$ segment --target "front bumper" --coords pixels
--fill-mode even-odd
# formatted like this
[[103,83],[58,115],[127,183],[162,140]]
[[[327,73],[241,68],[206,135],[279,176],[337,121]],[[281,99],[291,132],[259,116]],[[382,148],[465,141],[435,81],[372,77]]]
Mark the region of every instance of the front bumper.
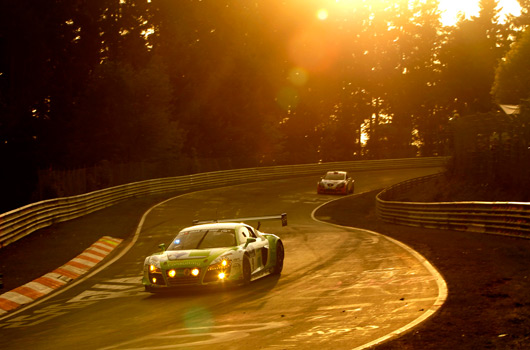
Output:
[[[148,267],[145,267],[142,283],[148,291],[158,291],[183,288],[184,287],[193,287],[206,286],[225,285],[240,281],[243,278],[241,274],[234,273],[230,270],[209,270],[206,268],[202,268],[197,276],[190,274],[190,268],[184,268],[174,269],[176,272],[174,276],[170,277],[169,270],[158,270],[153,272],[148,270]],[[223,278],[219,277],[220,273],[224,273]]]
[[319,193],[326,194],[346,194],[347,192],[347,186],[339,187],[341,188],[334,187],[320,186],[320,184],[317,188],[317,192]]

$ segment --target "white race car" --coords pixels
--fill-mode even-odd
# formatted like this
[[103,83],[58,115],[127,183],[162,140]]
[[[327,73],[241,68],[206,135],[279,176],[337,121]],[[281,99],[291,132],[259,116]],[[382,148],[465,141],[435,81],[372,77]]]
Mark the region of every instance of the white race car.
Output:
[[346,171],[328,171],[325,176],[321,177],[321,178],[317,184],[317,194],[326,193],[330,193],[349,194],[354,192],[354,180],[350,177]]
[[285,255],[283,243],[279,237],[274,234],[259,232],[259,223],[256,229],[242,222],[237,221],[263,220],[280,219],[283,226],[287,225],[286,213],[277,216],[257,217],[238,219],[207,221],[182,229],[166,249],[164,244],[160,245],[161,251],[146,258],[144,262],[143,275],[143,284],[147,292],[155,292],[189,286],[222,285],[229,283],[236,284],[247,284],[254,280],[270,274],[281,274]]

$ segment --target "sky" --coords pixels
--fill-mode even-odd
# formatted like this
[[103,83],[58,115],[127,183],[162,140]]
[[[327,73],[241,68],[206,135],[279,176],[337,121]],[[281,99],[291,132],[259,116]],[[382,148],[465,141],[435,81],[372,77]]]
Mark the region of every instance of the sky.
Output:
[[[440,9],[443,13],[442,18],[442,23],[445,25],[452,25],[456,22],[458,13],[463,12],[469,17],[478,15],[479,8],[478,4],[480,0],[440,0]],[[503,8],[500,14],[502,20],[507,13],[518,15],[520,14],[520,7],[517,0],[499,0],[499,7]]]
[[[479,0],[439,0],[440,5],[440,9],[442,12],[442,24],[450,26],[456,23],[459,13],[461,12],[465,13],[467,19],[473,16],[477,16],[479,11]],[[502,22],[507,14],[520,15],[520,7],[517,0],[499,0],[499,7],[502,8],[499,16]],[[333,3],[340,8],[341,7],[347,8],[355,5],[356,0],[327,0],[328,4]],[[316,16],[321,20],[326,20],[328,16],[328,7],[319,9]]]

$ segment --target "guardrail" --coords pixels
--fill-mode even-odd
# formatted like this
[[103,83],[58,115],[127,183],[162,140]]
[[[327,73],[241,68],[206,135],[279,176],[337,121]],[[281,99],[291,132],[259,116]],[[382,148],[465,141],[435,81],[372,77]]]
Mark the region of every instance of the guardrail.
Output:
[[192,191],[204,188],[220,187],[233,184],[266,180],[286,177],[310,175],[324,172],[331,169],[354,171],[419,167],[432,167],[443,166],[448,158],[442,157],[411,158],[386,160],[377,160],[337,162],[238,169],[212,172],[149,180],[117,186],[80,195],[47,200],[27,205],[0,215],[0,248],[5,246],[35,231],[53,224],[77,218],[134,197],[168,193]]
[[386,222],[396,224],[429,228],[479,232],[527,238],[530,238],[530,203],[513,202],[406,202],[392,201],[396,194],[409,190],[420,184],[431,180],[442,174],[436,174],[402,182],[388,188],[379,193],[376,198],[376,204],[379,217]]

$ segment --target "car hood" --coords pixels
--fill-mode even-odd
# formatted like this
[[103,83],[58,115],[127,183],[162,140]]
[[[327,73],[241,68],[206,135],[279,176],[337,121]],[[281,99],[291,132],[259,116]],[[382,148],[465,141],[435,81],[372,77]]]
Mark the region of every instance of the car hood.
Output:
[[226,253],[235,250],[236,248],[231,247],[229,248],[218,248],[199,250],[200,249],[186,250],[178,250],[164,251],[164,252],[150,257],[150,264],[160,264],[161,267],[165,268],[169,268],[181,266],[191,267],[194,266],[207,266],[211,264],[213,260]]

